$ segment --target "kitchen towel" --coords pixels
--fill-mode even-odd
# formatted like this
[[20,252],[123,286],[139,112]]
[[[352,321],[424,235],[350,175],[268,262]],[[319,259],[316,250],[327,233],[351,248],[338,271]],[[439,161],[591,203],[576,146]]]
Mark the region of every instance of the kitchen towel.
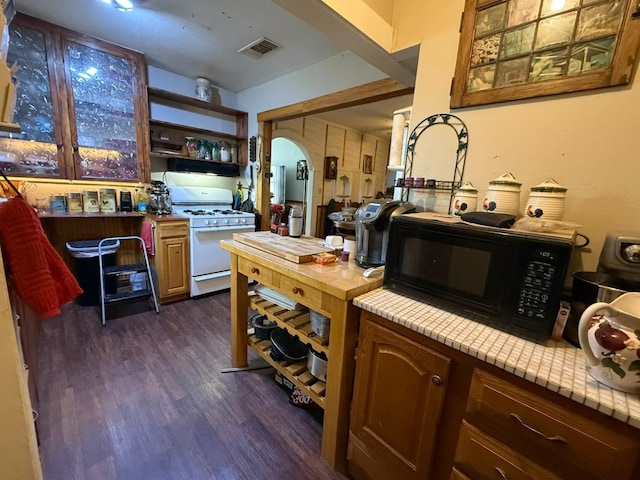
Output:
[[152,255],[155,253],[153,237],[153,224],[149,222],[143,222],[141,229],[141,238],[143,239],[147,254]]
[[37,315],[44,318],[52,317],[60,313],[60,307],[81,294],[82,290],[74,277],[58,253],[50,243],[45,234],[35,210],[20,195],[0,204],[0,240],[16,294]]

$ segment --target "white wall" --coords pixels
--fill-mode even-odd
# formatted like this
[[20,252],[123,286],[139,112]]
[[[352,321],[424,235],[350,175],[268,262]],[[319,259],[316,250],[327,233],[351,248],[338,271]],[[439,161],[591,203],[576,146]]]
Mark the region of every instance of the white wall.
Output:
[[[160,69],[160,68],[148,65],[148,82],[150,86],[187,96],[195,97],[195,78],[180,75]],[[213,102],[232,108],[236,108],[237,100],[237,93],[215,86],[215,79],[210,79],[212,83],[213,95]]]
[[[578,231],[591,238],[591,246],[575,255],[570,270],[595,270],[606,232],[619,229],[640,230],[640,216],[637,212],[640,204],[640,163],[636,141],[639,123],[640,88],[636,74],[630,86],[603,89],[558,96],[453,110],[465,123],[469,131],[469,145],[464,180],[472,182],[483,195],[490,180],[508,171],[522,182],[521,205],[526,201],[531,187],[550,178],[568,188],[564,220],[582,224]],[[423,118],[436,113],[449,112],[449,89],[455,66],[458,45],[460,18],[465,2],[461,0],[442,1],[428,0],[420,3],[429,14],[422,17],[423,33],[411,123],[411,129]],[[435,156],[419,155],[429,142],[420,140],[416,147],[417,153],[413,177],[433,166],[452,172],[453,158],[449,155]]]
[[257,134],[257,113],[285,106],[386,78],[385,74],[365,62],[350,52],[343,52],[316,64],[238,93],[238,109],[249,112],[249,136]]

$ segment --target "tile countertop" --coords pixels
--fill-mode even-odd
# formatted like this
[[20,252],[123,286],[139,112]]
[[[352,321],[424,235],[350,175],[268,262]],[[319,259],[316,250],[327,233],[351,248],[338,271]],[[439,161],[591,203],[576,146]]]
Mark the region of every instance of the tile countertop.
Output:
[[585,357],[581,350],[564,341],[560,342],[549,340],[541,344],[518,337],[474,321],[454,313],[383,288],[379,288],[355,298],[354,305],[422,334],[448,346],[505,370],[516,375],[640,429],[640,395],[628,394],[610,388],[597,382],[587,374]]

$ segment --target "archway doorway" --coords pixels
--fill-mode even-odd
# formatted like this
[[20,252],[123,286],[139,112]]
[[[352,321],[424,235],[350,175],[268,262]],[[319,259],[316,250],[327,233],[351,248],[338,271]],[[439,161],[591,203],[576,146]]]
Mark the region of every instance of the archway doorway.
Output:
[[[294,132],[279,131],[277,135],[271,141],[271,167],[270,194],[272,198],[272,203],[277,203],[285,205],[287,209],[293,206],[301,206],[304,210],[304,226],[303,233],[308,236],[316,227],[312,225],[313,215],[313,185],[316,167],[304,144],[303,140],[297,138]],[[299,161],[305,161],[306,174],[300,175]]]
[[[270,220],[269,212],[270,206],[271,143],[274,133],[272,124],[276,121],[281,121],[313,115],[320,113],[378,101],[390,98],[412,94],[414,89],[401,84],[390,78],[374,82],[284,107],[258,113],[259,153],[258,164],[260,173],[257,183],[256,204],[262,215],[262,229],[268,229]],[[307,208],[307,219],[311,214],[311,208]],[[315,230],[309,230],[309,222],[307,222],[307,232]],[[310,185],[314,185],[310,178]]]

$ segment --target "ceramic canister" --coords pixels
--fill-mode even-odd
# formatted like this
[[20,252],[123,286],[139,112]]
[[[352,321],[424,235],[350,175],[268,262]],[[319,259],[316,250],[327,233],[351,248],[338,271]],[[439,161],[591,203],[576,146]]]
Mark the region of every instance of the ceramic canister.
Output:
[[564,213],[564,206],[567,188],[560,185],[553,179],[549,179],[544,182],[531,188],[531,192],[528,198],[524,211],[524,215],[533,218],[542,218],[550,220],[562,220]]
[[196,80],[195,93],[197,98],[203,101],[211,102],[212,98],[212,89],[210,80],[206,78],[202,77],[198,77]]
[[453,203],[453,213],[456,215],[461,215],[465,213],[476,211],[477,203],[477,190],[470,182],[466,182],[460,187],[455,195]]
[[482,209],[487,212],[494,213],[510,214],[518,217],[520,210],[520,189],[521,185],[510,172],[508,172],[493,180],[491,180],[482,204]]

